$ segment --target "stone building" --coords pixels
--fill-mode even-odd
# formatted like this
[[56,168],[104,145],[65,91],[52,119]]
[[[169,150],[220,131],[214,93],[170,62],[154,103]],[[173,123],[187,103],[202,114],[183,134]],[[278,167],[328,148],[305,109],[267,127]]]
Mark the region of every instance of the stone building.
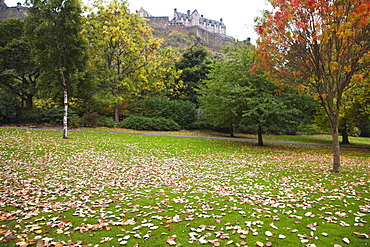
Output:
[[184,25],[185,27],[196,26],[200,27],[208,31],[222,35],[226,35],[226,27],[223,22],[222,18],[218,21],[213,20],[205,18],[204,18],[202,14],[201,16],[197,10],[194,10],[190,15],[190,10],[188,10],[186,14],[178,12],[176,8],[174,11],[174,18],[170,21],[170,25]]
[[168,16],[153,16],[148,12],[142,8],[137,12],[140,16],[147,19],[148,23],[152,28],[160,30],[184,30],[195,34],[205,43],[211,48],[216,50],[220,50],[224,46],[230,44],[231,41],[234,41],[234,38],[226,35],[226,27],[222,20],[218,21],[212,20],[205,18],[196,10],[191,13],[189,9],[186,13],[181,13],[174,9],[174,17],[170,20]]
[[[168,26],[192,27],[196,26],[206,30],[210,32],[226,36],[226,27],[221,17],[220,21],[217,21],[205,18],[196,10],[191,13],[189,9],[186,13],[181,13],[174,9],[174,16],[172,20],[169,20],[169,17],[155,17],[142,8],[136,12],[142,17],[150,19],[150,24],[153,24],[153,28],[164,28],[162,29],[168,28]],[[168,21],[164,22],[164,19]]]
[[9,18],[19,18],[24,19],[28,14],[28,9],[23,7],[21,4],[22,3],[17,3],[17,6],[13,7],[8,7],[4,1],[5,0],[0,0],[0,21],[3,21]]

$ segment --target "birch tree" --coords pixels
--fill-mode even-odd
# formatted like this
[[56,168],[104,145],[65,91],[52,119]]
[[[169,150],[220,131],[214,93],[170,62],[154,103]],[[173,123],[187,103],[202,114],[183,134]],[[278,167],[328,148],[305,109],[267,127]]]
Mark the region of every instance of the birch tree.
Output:
[[26,19],[26,32],[31,48],[31,52],[40,71],[40,82],[38,86],[43,89],[44,94],[54,93],[63,95],[64,116],[63,117],[63,139],[68,138],[68,127],[67,118],[69,93],[73,93],[78,85],[79,74],[84,70],[86,59],[86,50],[87,44],[82,34],[83,21],[80,1],[76,0],[30,0],[30,4],[29,15]]

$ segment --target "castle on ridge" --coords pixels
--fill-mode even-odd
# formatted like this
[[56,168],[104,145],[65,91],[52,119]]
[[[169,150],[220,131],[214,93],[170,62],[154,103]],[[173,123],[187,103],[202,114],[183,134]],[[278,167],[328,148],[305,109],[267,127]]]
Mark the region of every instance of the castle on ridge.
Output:
[[168,16],[159,17],[150,15],[149,13],[141,7],[139,11],[136,11],[138,15],[142,17],[147,19],[148,24],[154,29],[161,30],[180,30],[187,31],[193,33],[198,37],[211,48],[217,50],[221,50],[222,46],[228,45],[235,40],[233,37],[226,35],[226,27],[221,18],[220,21],[217,21],[205,18],[196,10],[191,13],[189,9],[186,13],[179,13],[175,7],[174,12],[174,17],[170,20]]
[[[181,26],[186,27],[197,26],[206,30],[210,32],[226,36],[226,27],[224,23],[222,18],[218,21],[213,20],[205,18],[195,9],[191,14],[189,9],[186,13],[179,13],[175,7],[174,12],[174,16],[172,20],[168,21],[168,23],[162,22],[158,22],[158,26],[157,24],[155,28],[159,28],[159,25],[163,24],[162,28],[166,28],[168,26]],[[151,23],[155,20],[159,20],[162,18],[169,18],[167,17],[156,17],[152,16],[142,8],[136,12],[142,17],[148,18],[150,20],[149,23]]]
[[[186,31],[195,34],[200,43],[218,51],[222,49],[223,46],[230,45],[231,42],[236,40],[233,37],[226,35],[226,27],[221,18],[219,22],[217,21],[205,18],[196,10],[191,13],[189,9],[186,13],[181,13],[174,9],[174,17],[170,20],[168,16],[152,16],[147,11],[140,7],[140,11],[136,11],[141,17],[146,18],[147,22],[153,29],[158,30],[170,31],[171,30]],[[22,6],[20,2],[14,7],[9,7],[5,4],[5,0],[0,0],[0,22],[9,18],[19,18],[24,19],[28,14],[28,8]]]

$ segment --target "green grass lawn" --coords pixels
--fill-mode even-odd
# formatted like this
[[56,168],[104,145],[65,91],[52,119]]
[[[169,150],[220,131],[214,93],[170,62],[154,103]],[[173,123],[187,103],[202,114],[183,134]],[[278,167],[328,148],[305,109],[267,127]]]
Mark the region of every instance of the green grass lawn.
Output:
[[[342,164],[340,173],[330,173],[332,156],[331,147],[292,145],[271,143],[259,148],[255,143],[235,140],[222,140],[100,133],[69,132],[69,139],[63,140],[61,132],[46,130],[0,129],[0,246],[210,246],[321,246],[348,245],[344,242],[349,240],[351,246],[370,246],[370,240],[357,235],[370,233],[369,217],[370,205],[370,149],[342,148]],[[291,141],[322,143],[328,137],[312,137],[266,136],[265,139]],[[365,138],[352,138],[353,143],[369,147],[370,140]]]
[[[172,135],[195,136],[221,137],[230,137],[230,135],[226,133],[217,132],[208,130],[192,130],[170,131],[165,131],[161,132],[157,131],[142,131],[129,129],[117,128],[112,128],[100,127],[96,128],[86,127],[82,127],[78,130],[87,131],[93,131],[125,133],[134,133],[138,134],[142,133],[161,134]],[[330,135],[325,135],[321,134],[319,135],[263,135],[263,140],[268,142],[269,141],[278,141],[291,142],[304,143],[323,144],[332,145],[332,140]],[[362,146],[370,148],[370,138],[362,138],[350,137],[351,144],[344,146]],[[247,134],[235,133],[235,139],[245,138],[246,139],[252,139],[257,140],[257,135]]]

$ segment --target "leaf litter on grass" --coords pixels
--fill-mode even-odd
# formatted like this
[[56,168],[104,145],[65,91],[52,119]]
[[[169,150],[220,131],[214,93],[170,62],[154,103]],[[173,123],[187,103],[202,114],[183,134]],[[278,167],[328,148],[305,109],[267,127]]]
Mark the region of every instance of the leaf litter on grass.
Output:
[[[251,153],[244,149],[230,152],[220,151],[217,146],[200,151],[194,150],[188,142],[179,140],[177,146],[172,142],[152,145],[150,137],[146,137],[145,142],[121,137],[109,136],[111,140],[90,139],[88,144],[85,136],[69,141],[62,148],[58,138],[52,135],[44,139],[32,132],[23,133],[19,131],[3,136],[1,149],[2,157],[0,208],[0,241],[11,246],[113,246],[117,245],[138,246],[174,245],[245,246],[304,246],[363,245],[369,232],[369,212],[370,208],[368,164],[353,162],[349,157],[345,159],[345,172],[338,174],[323,172],[323,167],[316,156],[311,160],[294,160],[291,153],[264,156]],[[218,142],[208,140],[206,145]],[[28,140],[25,146],[22,140]]]

